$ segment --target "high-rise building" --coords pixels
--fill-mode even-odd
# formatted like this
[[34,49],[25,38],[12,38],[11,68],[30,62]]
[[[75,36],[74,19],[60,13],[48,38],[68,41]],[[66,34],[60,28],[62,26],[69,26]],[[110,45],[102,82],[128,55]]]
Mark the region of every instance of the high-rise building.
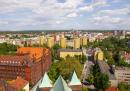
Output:
[[52,37],[48,37],[47,40],[47,45],[50,49],[51,48],[54,46],[54,38]]
[[43,45],[45,42],[45,37],[43,36],[39,36],[38,41],[39,45]]
[[80,48],[80,38],[74,38],[74,48],[76,49]]
[[104,60],[104,54],[102,50],[98,48],[97,48],[94,54],[94,60],[97,61],[97,60],[102,61]]
[[61,48],[66,48],[66,38],[63,37],[63,39],[61,36],[60,40],[60,44]]
[[86,46],[88,42],[88,41],[87,37],[83,37],[82,39],[81,37],[81,45]]

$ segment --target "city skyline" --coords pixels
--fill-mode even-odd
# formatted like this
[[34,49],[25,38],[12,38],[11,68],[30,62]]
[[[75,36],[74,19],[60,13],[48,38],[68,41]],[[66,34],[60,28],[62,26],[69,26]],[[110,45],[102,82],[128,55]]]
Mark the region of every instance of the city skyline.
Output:
[[68,30],[73,28],[76,29],[83,29],[87,30],[91,29],[106,30],[115,30],[115,29],[119,30],[123,29],[125,30],[129,30],[130,28],[130,1],[128,0],[36,0],[19,0],[1,0],[0,3],[0,31],[9,30],[36,30],[54,30],[59,29],[57,30],[63,29]]

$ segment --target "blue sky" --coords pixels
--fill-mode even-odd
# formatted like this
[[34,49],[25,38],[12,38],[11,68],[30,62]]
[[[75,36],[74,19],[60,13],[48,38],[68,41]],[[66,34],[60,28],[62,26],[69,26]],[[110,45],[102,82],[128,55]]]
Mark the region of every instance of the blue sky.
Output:
[[0,0],[0,31],[9,30],[25,30],[40,29],[47,30],[52,29],[50,30],[61,29],[73,29],[71,28],[78,29],[106,29],[104,30],[111,29],[120,29],[130,30],[130,0]]

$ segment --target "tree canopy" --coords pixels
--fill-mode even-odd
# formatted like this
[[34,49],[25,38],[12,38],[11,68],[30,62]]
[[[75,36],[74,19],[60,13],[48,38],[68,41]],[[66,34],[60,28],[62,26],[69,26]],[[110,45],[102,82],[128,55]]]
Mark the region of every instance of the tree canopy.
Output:
[[16,52],[17,50],[17,48],[18,46],[11,44],[4,43],[0,43],[0,54],[12,54]]
[[59,75],[62,75],[65,80],[68,80],[73,72],[74,72],[75,69],[76,72],[78,77],[80,78],[81,76],[83,66],[82,65],[79,61],[80,60],[78,60],[74,57],[68,57],[65,59],[63,59],[53,63],[49,72],[49,76],[51,80],[55,81]]

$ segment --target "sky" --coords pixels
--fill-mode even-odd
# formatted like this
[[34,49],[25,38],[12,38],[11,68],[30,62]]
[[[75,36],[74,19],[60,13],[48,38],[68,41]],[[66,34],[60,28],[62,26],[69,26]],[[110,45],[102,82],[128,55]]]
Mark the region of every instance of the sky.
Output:
[[38,30],[54,30],[59,29],[57,30],[68,29],[86,29],[86,30],[90,29],[94,30],[98,29],[105,30],[116,30],[114,29],[121,30],[130,30],[130,0],[0,0],[0,31],[11,30]]

